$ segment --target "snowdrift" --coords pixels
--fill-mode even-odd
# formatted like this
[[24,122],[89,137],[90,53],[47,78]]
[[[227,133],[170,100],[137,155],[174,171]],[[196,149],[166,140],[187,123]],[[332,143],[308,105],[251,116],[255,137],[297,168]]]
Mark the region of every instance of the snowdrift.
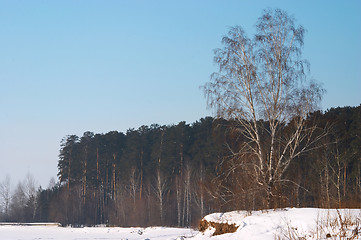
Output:
[[286,209],[246,212],[248,211],[238,211],[223,213],[214,213],[206,216],[202,220],[199,227],[200,233],[196,235],[193,239],[268,239],[302,239],[306,240],[311,239],[361,239],[361,209],[339,209],[295,208],[286,208]]

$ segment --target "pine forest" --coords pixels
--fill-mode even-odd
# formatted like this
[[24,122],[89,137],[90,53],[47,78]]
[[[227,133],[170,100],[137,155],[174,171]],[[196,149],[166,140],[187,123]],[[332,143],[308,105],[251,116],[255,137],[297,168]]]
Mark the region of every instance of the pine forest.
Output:
[[[106,133],[85,132],[81,137],[74,135],[65,136],[61,141],[58,165],[58,181],[46,189],[35,189],[32,179],[18,184],[10,197],[9,182],[5,180],[0,183],[1,203],[0,221],[37,222],[52,221],[67,225],[88,225],[105,224],[111,226],[196,226],[200,219],[208,213],[238,209],[247,210],[288,207],[361,208],[361,106],[355,107],[332,108],[323,113],[319,111],[308,114],[307,123],[317,123],[317,131],[323,134],[315,134],[314,144],[305,152],[295,158],[285,172],[283,179],[272,184],[272,194],[268,196],[268,192],[251,173],[252,159],[247,160],[247,153],[235,158],[235,152],[239,152],[248,140],[238,133],[244,130],[236,121],[207,117],[193,123],[180,122],[176,125],[162,126],[156,124],[130,129],[125,133],[114,131]],[[286,135],[290,128],[289,124],[282,124],[282,133]],[[262,141],[269,141],[266,133],[261,134]],[[266,122],[259,121],[260,126]]]

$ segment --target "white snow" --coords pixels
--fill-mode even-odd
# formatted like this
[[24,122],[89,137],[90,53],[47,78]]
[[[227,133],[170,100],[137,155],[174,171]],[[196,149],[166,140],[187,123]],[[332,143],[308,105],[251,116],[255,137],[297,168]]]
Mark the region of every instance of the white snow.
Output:
[[[256,211],[251,212],[241,211],[237,211],[225,213],[216,213],[208,215],[204,219],[208,221],[236,224],[240,228],[234,233],[230,233],[216,236],[212,236],[214,229],[209,229],[204,234],[192,229],[182,228],[154,227],[144,228],[111,228],[107,227],[79,228],[67,228],[52,226],[0,226],[0,239],[9,240],[46,240],[50,239],[55,240],[93,240],[97,239],[108,240],[112,239],[145,240],[186,240],[190,239],[197,240],[223,240],[234,239],[273,240],[280,236],[291,233],[298,238],[307,240],[314,239],[326,239],[326,233],[330,233],[333,237],[340,229],[327,227],[327,223],[339,220],[339,212],[343,218],[351,218],[359,224],[359,231],[361,232],[361,209],[344,209],[338,211],[334,209],[300,208],[288,208],[280,210]],[[351,232],[356,226],[349,226],[347,234],[351,234]],[[359,236],[355,240],[361,240],[361,234]],[[335,238],[327,238],[328,239],[337,239]]]
[[182,236],[187,237],[191,237],[199,232],[190,229],[180,228],[151,227],[149,228],[120,228],[116,227],[112,228],[104,227],[87,227],[83,228],[57,227],[33,226],[0,226],[0,239],[3,240],[66,240],[108,240],[112,239],[123,240],[127,239],[130,240],[142,240],[147,239],[151,240],[155,239],[160,240],[174,240],[178,238],[181,239]]
[[[358,223],[359,231],[361,231],[361,209],[343,209],[338,211],[334,209],[300,208],[288,208],[284,209],[263,211],[254,211],[251,213],[244,211],[237,211],[225,213],[216,213],[208,215],[203,219],[210,221],[221,223],[235,224],[239,227],[235,233],[224,234],[210,237],[213,230],[211,229],[203,233],[198,234],[192,239],[201,240],[212,239],[217,240],[236,239],[271,240],[287,235],[292,234],[297,237],[294,239],[326,239],[326,234],[329,233],[333,236],[341,231],[338,227],[332,228],[327,224],[338,225],[331,222],[339,221],[339,212],[342,219],[349,218]],[[348,227],[347,235],[350,235],[357,226],[353,225]],[[361,239],[360,233],[356,239]]]
[[220,213],[216,213],[210,214],[204,217],[203,219],[209,222],[225,223],[232,224],[236,224],[236,226],[239,226],[240,222],[241,224],[243,220],[248,214],[250,214],[245,211],[231,211],[233,212]]

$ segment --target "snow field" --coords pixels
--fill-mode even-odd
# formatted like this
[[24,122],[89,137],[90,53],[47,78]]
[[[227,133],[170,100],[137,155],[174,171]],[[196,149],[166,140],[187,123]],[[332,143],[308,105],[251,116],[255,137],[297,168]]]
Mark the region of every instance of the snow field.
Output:
[[[126,228],[90,227],[80,228],[40,226],[0,226],[0,240],[96,240],[126,239],[129,240],[186,240],[190,239],[197,240],[236,240],[240,239],[259,240],[300,239],[306,240],[317,239],[347,239],[353,234],[352,232],[357,228],[360,233],[356,237],[350,238],[356,240],[361,240],[361,209],[343,209],[339,210],[333,209],[301,208],[287,208],[285,209],[247,212],[245,211],[237,211],[225,213],[216,213],[208,215],[204,219],[208,221],[222,223],[235,224],[239,226],[236,232],[216,236],[212,236],[215,229],[209,229],[202,233],[195,230],[183,228],[154,227],[144,228]],[[347,222],[344,233],[347,235],[343,238],[339,238],[340,230],[339,221]],[[331,237],[327,238],[328,233]]]
[[198,233],[199,232],[188,229],[159,227],[141,228],[119,228],[95,227],[75,228],[65,227],[67,228],[59,227],[31,226],[0,226],[0,239],[3,240],[109,240],[113,239],[122,240],[151,240],[155,239],[160,240],[174,240],[183,236],[190,237]]

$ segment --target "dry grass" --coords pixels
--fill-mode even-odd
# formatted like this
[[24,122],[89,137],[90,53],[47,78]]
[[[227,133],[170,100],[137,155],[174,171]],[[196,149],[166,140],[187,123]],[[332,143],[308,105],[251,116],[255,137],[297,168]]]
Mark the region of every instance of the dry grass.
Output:
[[287,220],[286,227],[282,229],[276,234],[275,239],[278,240],[306,240],[315,239],[322,240],[320,239],[341,240],[361,240],[361,210],[359,216],[352,216],[350,211],[345,210],[342,214],[340,210],[336,210],[337,214],[336,216],[331,214],[330,212],[325,216],[318,216],[315,228],[310,231],[306,233],[298,230],[297,227],[292,227],[290,221]]
[[205,220],[201,220],[198,228],[200,232],[204,232],[205,231],[211,227],[215,229],[215,231],[213,234],[213,236],[227,233],[231,233],[235,232],[238,228],[239,227],[235,225],[237,224],[218,223],[213,222],[209,222]]

